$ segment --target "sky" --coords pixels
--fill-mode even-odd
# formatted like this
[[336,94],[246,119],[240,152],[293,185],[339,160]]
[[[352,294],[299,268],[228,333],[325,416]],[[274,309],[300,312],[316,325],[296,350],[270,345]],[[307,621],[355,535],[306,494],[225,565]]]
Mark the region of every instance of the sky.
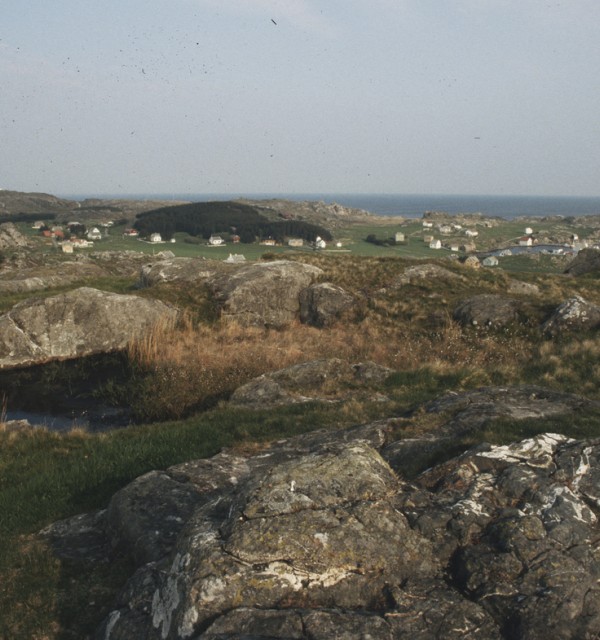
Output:
[[600,196],[600,1],[592,0],[141,0],[0,0],[0,188],[58,194],[349,193],[547,195]]

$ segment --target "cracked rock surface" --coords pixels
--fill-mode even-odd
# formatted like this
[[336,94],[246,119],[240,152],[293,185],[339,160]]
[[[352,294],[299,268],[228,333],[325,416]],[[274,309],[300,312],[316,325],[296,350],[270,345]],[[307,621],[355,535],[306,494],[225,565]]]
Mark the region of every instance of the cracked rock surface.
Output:
[[[118,640],[134,638],[214,640],[250,638],[321,640],[332,638],[381,639],[591,639],[600,635],[600,439],[578,441],[550,432],[504,446],[482,444],[413,476],[406,475],[407,456],[399,455],[398,420],[389,419],[347,430],[319,431],[273,443],[251,456],[224,451],[209,459],[190,461],[143,475],[119,491],[104,510],[56,523],[41,532],[60,556],[71,562],[108,561],[111,547],[129,554],[137,567],[97,632],[96,638]],[[447,444],[448,433],[481,428],[495,416],[545,421],[547,416],[574,415],[597,410],[580,398],[532,387],[496,388],[446,395],[425,409],[449,417],[436,436]],[[435,441],[436,433],[407,443],[413,458]]]
[[[337,432],[316,432],[276,443],[260,453],[246,457],[224,452],[210,459],[194,461],[143,476],[117,493],[104,516],[112,544],[126,548],[139,565],[96,635],[115,640],[135,637],[155,639],[297,638],[301,640],[335,638],[438,638],[519,639],[552,638],[595,638],[600,632],[600,529],[600,440],[577,441],[549,433],[505,446],[480,445],[407,481],[402,474],[402,465],[387,453],[394,446],[388,421]],[[57,522],[58,537],[66,525]]]

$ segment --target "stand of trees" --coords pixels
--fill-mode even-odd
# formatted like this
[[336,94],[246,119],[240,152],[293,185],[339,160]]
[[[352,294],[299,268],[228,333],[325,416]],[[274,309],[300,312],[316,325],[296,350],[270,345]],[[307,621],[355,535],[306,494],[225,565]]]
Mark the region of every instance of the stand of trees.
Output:
[[317,225],[299,220],[272,220],[261,213],[259,209],[245,204],[230,202],[203,202],[162,208],[138,214],[134,226],[143,237],[156,232],[168,240],[177,232],[185,232],[193,236],[198,236],[208,239],[211,235],[219,233],[239,235],[241,242],[250,243],[260,239],[272,238],[280,242],[287,237],[297,237],[312,242],[319,236],[327,241],[333,239],[329,231]]

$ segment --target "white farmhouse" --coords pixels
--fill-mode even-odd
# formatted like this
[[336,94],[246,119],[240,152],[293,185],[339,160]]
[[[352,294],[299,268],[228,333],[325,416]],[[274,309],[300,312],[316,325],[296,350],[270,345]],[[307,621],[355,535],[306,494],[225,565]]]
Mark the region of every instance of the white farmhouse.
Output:
[[429,244],[429,248],[431,249],[435,249],[437,250],[442,248],[442,244],[440,239],[435,239],[437,240],[432,240]]
[[149,241],[153,243],[158,243],[162,242],[162,238],[160,234],[158,233],[152,233],[149,238]]

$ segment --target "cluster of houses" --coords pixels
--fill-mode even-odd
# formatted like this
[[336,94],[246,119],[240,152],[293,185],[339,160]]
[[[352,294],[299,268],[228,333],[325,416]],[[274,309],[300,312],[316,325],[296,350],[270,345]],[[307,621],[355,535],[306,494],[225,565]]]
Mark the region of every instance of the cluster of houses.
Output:
[[423,220],[422,225],[424,230],[433,230],[434,226],[437,232],[443,236],[449,236],[464,235],[466,240],[462,243],[454,239],[448,242],[443,242],[440,238],[436,238],[432,233],[425,233],[423,239],[430,249],[438,250],[444,248],[454,252],[461,251],[467,253],[472,253],[477,249],[474,240],[479,234],[477,230],[470,228],[464,229],[462,225],[457,223],[451,223],[435,224],[428,220]]
[[[88,229],[83,224],[78,221],[70,221],[65,225],[69,233],[65,233],[65,228],[61,225],[48,226],[44,221],[35,221],[31,228],[39,231],[42,236],[57,243],[61,248],[64,253],[73,253],[75,249],[89,248],[93,246],[95,241],[101,240],[103,235],[99,228],[95,226]],[[114,223],[111,221],[101,224],[104,229],[104,233],[108,236],[108,230]]]

